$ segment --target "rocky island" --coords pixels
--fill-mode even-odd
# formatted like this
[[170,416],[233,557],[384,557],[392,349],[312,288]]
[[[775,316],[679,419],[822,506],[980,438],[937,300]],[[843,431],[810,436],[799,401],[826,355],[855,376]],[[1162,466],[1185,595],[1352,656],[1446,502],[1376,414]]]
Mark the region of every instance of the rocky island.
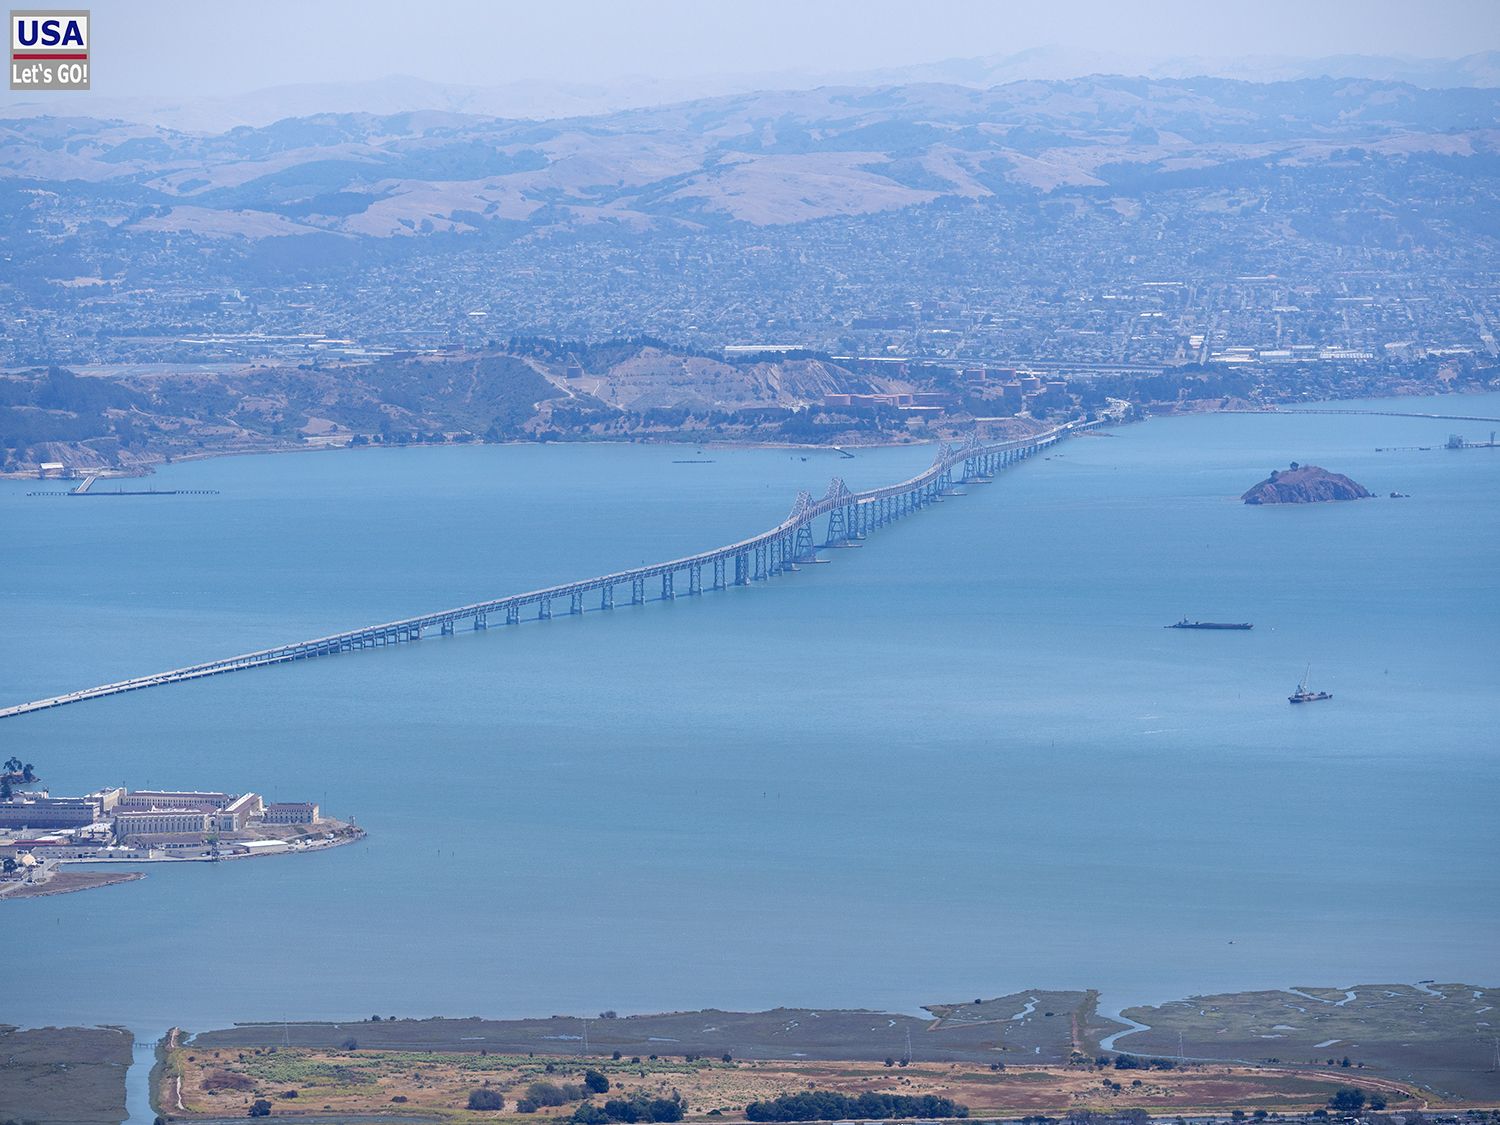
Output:
[[1373,494],[1349,477],[1311,465],[1301,465],[1293,461],[1288,470],[1273,470],[1267,479],[1257,484],[1241,496],[1243,503],[1251,505],[1289,503],[1309,503],[1367,498]]

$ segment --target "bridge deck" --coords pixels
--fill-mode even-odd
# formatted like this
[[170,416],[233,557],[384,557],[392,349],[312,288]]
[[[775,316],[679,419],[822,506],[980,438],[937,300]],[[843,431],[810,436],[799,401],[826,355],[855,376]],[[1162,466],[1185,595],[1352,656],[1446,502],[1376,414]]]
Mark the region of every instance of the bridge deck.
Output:
[[[690,574],[689,592],[702,592],[701,569],[714,568],[714,589],[743,584],[792,569],[812,551],[810,530],[813,520],[838,513],[858,526],[883,526],[899,514],[883,514],[882,503],[911,502],[918,507],[938,497],[956,465],[966,465],[966,480],[985,480],[998,463],[1027,457],[1094,423],[1072,423],[1042,434],[1006,442],[940,447],[932,466],[906,481],[857,493],[849,492],[836,478],[827,496],[814,502],[804,492],[788,518],[772,528],[736,542],[678,558],[513,595],[93,687],[0,709],[1,719],[106,696],[263,666],[418,639],[427,628],[451,634],[461,620],[472,622],[475,629],[487,628],[492,614],[511,624],[519,622],[521,609],[537,607],[539,617],[550,617],[551,602],[568,598],[571,612],[582,612],[582,595],[602,593],[601,608],[611,607],[614,587],[631,587],[634,601],[645,601],[643,586],[648,579],[663,579],[662,598],[672,598],[671,576],[684,571]],[[792,545],[800,536],[804,543],[800,555]],[[734,563],[734,582],[729,581],[730,563]]]

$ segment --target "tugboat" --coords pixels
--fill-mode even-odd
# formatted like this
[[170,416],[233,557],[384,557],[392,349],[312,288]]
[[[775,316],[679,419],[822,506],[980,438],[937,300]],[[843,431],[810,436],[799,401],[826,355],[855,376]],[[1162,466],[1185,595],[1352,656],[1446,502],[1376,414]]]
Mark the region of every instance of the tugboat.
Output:
[[1249,630],[1254,628],[1253,623],[1222,623],[1216,622],[1190,621],[1185,617],[1178,622],[1164,627],[1176,629],[1229,630]]
[[[1312,692],[1308,687],[1308,674],[1305,674],[1294,693],[1288,697],[1290,703],[1297,704],[1316,701],[1328,700],[1333,698],[1332,693],[1323,691]],[[1310,665],[1307,672],[1310,673]]]

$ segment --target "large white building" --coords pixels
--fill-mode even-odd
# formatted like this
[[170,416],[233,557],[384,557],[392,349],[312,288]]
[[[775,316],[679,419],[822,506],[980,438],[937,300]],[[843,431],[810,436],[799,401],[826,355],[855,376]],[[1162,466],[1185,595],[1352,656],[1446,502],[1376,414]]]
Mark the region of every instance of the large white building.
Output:
[[175,809],[154,809],[143,811],[129,811],[117,813],[114,822],[115,838],[121,842],[126,842],[136,837],[146,835],[182,834],[204,834],[210,831],[213,825],[215,813],[193,809],[179,808]]
[[310,824],[320,819],[320,809],[316,803],[306,802],[290,802],[286,803],[271,803],[264,808],[264,822],[271,824]]

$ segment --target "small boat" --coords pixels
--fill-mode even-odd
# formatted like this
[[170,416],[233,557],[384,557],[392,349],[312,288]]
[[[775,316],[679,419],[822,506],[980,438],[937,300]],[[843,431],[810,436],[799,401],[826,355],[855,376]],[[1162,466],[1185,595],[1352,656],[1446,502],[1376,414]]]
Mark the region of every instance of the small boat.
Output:
[[1191,621],[1184,617],[1181,621],[1164,627],[1166,628],[1179,629],[1224,630],[1249,630],[1254,628],[1253,623],[1230,623]]
[[[1316,701],[1328,700],[1333,698],[1332,693],[1323,691],[1312,692],[1307,686],[1309,675],[1305,674],[1294,693],[1288,697],[1290,703],[1297,704]],[[1310,673],[1310,665],[1307,672]]]

